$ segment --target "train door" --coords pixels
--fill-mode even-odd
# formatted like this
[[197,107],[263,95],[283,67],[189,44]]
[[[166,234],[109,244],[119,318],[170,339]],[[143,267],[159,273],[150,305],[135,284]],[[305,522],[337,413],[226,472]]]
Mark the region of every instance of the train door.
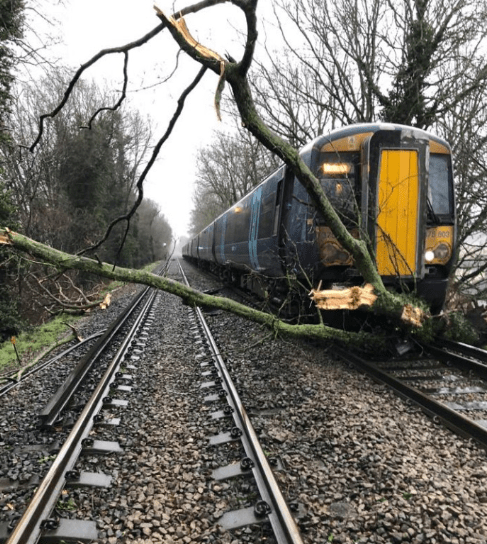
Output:
[[259,214],[257,249],[259,271],[266,276],[282,276],[282,269],[278,258],[279,254],[278,238],[282,187],[284,172],[284,168],[281,168],[269,177],[262,185],[262,190]]
[[261,185],[252,193],[251,202],[250,218],[249,241],[249,258],[252,269],[257,271],[260,270],[258,246],[258,239],[260,216],[260,210],[263,190]]
[[228,215],[226,212],[221,218],[216,221],[215,234],[214,238],[215,246],[215,258],[218,264],[223,265],[223,266],[227,264],[226,260],[225,251],[225,245]]
[[397,149],[383,149],[380,155],[378,182],[378,200],[376,234],[376,260],[379,273],[384,276],[410,276],[415,277],[417,273],[417,256],[419,197],[418,154],[417,150]]
[[424,248],[424,200],[427,181],[427,163],[428,141],[411,133],[405,134],[400,131],[380,131],[364,142],[362,150],[362,221],[374,248],[378,272],[384,277],[411,279],[424,276],[424,266],[421,258]]

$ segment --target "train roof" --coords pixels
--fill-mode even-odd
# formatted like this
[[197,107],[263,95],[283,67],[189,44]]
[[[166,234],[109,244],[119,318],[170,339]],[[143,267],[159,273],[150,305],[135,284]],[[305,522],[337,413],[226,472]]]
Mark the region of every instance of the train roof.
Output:
[[[360,138],[356,138],[358,144],[368,136],[380,130],[402,131],[406,131],[417,137],[426,137],[437,143],[443,148],[443,152],[450,151],[450,146],[445,140],[427,131],[417,128],[400,124],[377,122],[379,123],[359,123],[350,125],[333,130],[317,137],[304,146],[300,151],[300,155],[304,155],[317,148],[323,150],[327,143],[334,143],[333,147],[329,149],[335,149],[335,145],[338,140],[347,140],[352,137],[363,136]],[[205,231],[213,226],[215,222],[221,218],[240,202],[251,194],[271,176],[279,170],[285,167],[285,164],[281,164],[277,169],[250,191],[231,207],[222,213],[196,235],[191,239],[195,238]]]
[[[358,147],[367,136],[378,131],[384,131],[388,130],[393,131],[408,132],[413,136],[427,138],[450,150],[449,144],[443,139],[430,132],[414,127],[399,124],[378,122],[376,123],[359,123],[336,129],[317,137],[304,146],[299,153],[303,155],[316,148],[325,150],[328,143],[353,139]],[[349,147],[350,151],[353,148]]]

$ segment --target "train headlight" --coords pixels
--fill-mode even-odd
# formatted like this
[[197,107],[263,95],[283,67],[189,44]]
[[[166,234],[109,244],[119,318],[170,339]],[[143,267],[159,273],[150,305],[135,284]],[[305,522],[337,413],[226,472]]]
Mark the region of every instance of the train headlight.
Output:
[[321,167],[323,174],[328,175],[345,175],[350,173],[352,169],[352,164],[346,163],[323,163]]
[[440,243],[434,250],[435,259],[436,259],[443,262],[449,259],[451,253],[450,248],[447,244],[444,243]]
[[425,261],[429,264],[436,264],[434,263],[442,264],[446,263],[450,259],[451,255],[451,246],[445,243],[441,243],[433,248],[427,249],[424,255]]

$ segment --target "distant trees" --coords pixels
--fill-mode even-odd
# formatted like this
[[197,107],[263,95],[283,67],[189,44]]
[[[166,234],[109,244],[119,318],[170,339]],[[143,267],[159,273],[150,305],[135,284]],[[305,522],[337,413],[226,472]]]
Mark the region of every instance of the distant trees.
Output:
[[[11,91],[14,80],[13,70],[15,59],[15,55],[13,47],[16,41],[22,37],[24,24],[24,4],[22,0],[13,0],[6,2],[0,2],[0,145],[7,145],[9,141],[9,134],[6,122],[11,106],[12,97]],[[16,263],[14,258],[4,250],[0,248],[0,339],[17,333],[21,326],[21,321],[18,311],[17,298],[13,283],[10,279],[16,275]],[[15,209],[11,191],[8,191],[1,177],[3,170],[3,165],[0,161],[0,223],[12,228],[16,228],[15,215]]]
[[213,139],[209,145],[199,149],[197,153],[197,176],[195,182],[195,189],[193,197],[194,207],[191,212],[191,233],[196,234],[258,184],[279,165],[280,161],[246,131],[240,130],[233,134],[220,131],[215,131]]
[[[0,144],[0,160],[3,165],[0,180],[8,190],[16,207],[17,229],[49,245],[69,252],[76,253],[92,245],[103,237],[109,224],[117,218],[126,214],[137,199],[136,187],[142,164],[147,158],[151,144],[151,125],[139,113],[125,108],[113,111],[104,107],[114,99],[107,90],[85,81],[79,82],[63,112],[45,126],[42,142],[31,152],[29,148],[37,135],[39,115],[54,108],[62,97],[66,83],[63,70],[56,70],[36,84],[16,88],[18,95],[9,116],[10,139]],[[147,200],[131,219],[130,228],[126,233],[126,222],[116,225],[108,239],[96,251],[97,258],[123,266],[138,267],[164,257],[172,238],[171,228],[155,203]],[[77,295],[73,276],[52,283],[45,282],[43,270],[28,265],[16,279],[17,288],[24,294],[31,290],[36,291],[35,300],[40,309],[57,307],[56,301],[71,292]],[[81,281],[88,285],[86,276]]]
[[5,119],[4,114],[8,109],[11,98],[11,87],[14,80],[13,67],[15,56],[13,48],[14,43],[22,37],[24,21],[24,4],[23,0],[10,0],[0,2],[0,115],[0,139],[4,139],[6,135]]
[[[274,21],[285,45],[276,51],[269,47],[267,56],[258,62],[251,82],[256,102],[269,126],[284,139],[297,147],[328,130],[351,123],[377,121],[395,122],[432,130],[450,142],[454,151],[457,185],[459,258],[453,292],[468,298],[487,297],[487,236],[487,205],[483,183],[487,170],[487,37],[483,30],[487,22],[487,1],[482,0],[473,4],[465,0],[353,0],[328,3],[317,0],[275,0]],[[195,192],[195,207],[192,212],[192,231],[197,232],[237,200],[240,194],[232,190],[236,167],[224,141],[235,137],[222,134],[207,148],[202,149],[198,156],[200,169]],[[251,188],[242,184],[244,193]],[[257,179],[265,175],[264,169]]]
[[[4,179],[13,194],[18,207],[18,215],[22,230],[27,235],[70,252],[76,252],[92,244],[102,236],[110,222],[128,211],[135,199],[135,188],[142,162],[147,156],[151,141],[151,126],[135,111],[102,111],[96,118],[92,119],[94,113],[112,100],[109,93],[92,83],[82,81],[77,86],[65,110],[46,126],[43,140],[32,154],[28,150],[38,132],[37,117],[43,112],[51,110],[60,101],[66,82],[62,71],[56,71],[34,86],[23,88],[11,117],[11,133],[15,144],[3,147],[0,152],[5,165]],[[147,204],[135,217],[123,248],[119,255],[124,228],[122,224],[99,250],[99,258],[129,266],[139,266],[148,262],[151,256],[144,253],[144,244],[139,239],[154,237],[151,228],[159,212],[153,204]],[[171,234],[166,225],[161,243],[170,243]],[[146,212],[155,217],[148,223],[141,215]]]
[[[425,320],[426,335],[438,320],[432,320],[418,307],[415,298],[407,295],[399,295],[386,289],[376,267],[373,254],[365,241],[353,237],[342,222],[324,192],[318,179],[304,164],[295,145],[290,145],[290,138],[279,136],[261,116],[254,100],[250,81],[253,77],[250,72],[257,43],[257,2],[253,0],[229,0],[231,4],[242,11],[246,23],[245,48],[239,61],[222,55],[193,40],[181,17],[203,11],[228,0],[204,0],[180,9],[171,17],[156,8],[161,23],[143,37],[126,45],[101,52],[81,67],[74,76],[74,82],[84,69],[103,56],[123,51],[127,55],[134,48],[146,43],[164,30],[168,30],[180,48],[201,66],[193,81],[181,94],[169,128],[160,142],[159,150],[169,135],[184,105],[184,100],[198,85],[205,71],[211,71],[219,78],[215,102],[218,108],[225,86],[229,87],[244,127],[269,150],[280,158],[303,185],[317,210],[324,218],[338,241],[351,255],[365,283],[370,283],[378,297],[370,311],[379,316],[384,316],[394,332],[399,328],[408,334],[415,327],[420,326],[417,317]],[[0,228],[0,242],[13,250],[22,251],[56,267],[69,267],[127,281],[137,281],[155,286],[175,294],[189,304],[206,304],[213,305],[264,324],[274,332],[282,331],[300,337],[329,338],[360,342],[369,346],[381,344],[376,329],[370,334],[364,331],[355,335],[338,331],[321,323],[314,325],[289,325],[276,318],[221,297],[205,296],[174,281],[101,263],[94,259],[85,259],[55,250],[18,234]],[[336,84],[328,95],[324,93],[322,103],[330,101],[337,111],[343,106],[344,116],[356,121],[354,110],[355,98],[345,103],[345,93],[357,93],[361,86],[349,85],[344,79]],[[347,65],[347,57],[333,62],[333,75],[339,79],[352,72]],[[277,119],[279,123],[271,123],[278,129],[305,126],[298,112],[294,115],[292,124],[279,125],[284,118],[275,115],[269,119]],[[335,39],[334,50],[341,40],[355,50],[356,44],[349,41],[350,36],[338,29]],[[394,28],[385,27],[384,38],[390,41],[395,37]],[[312,89],[311,71],[309,78],[301,80],[302,89]],[[347,2],[343,6],[354,8],[355,4],[368,8],[369,3]],[[360,28],[366,29],[369,21],[374,22],[374,16],[360,22]],[[320,66],[316,72],[328,81],[327,71]],[[334,96],[331,92],[345,86],[344,93]],[[314,23],[326,25],[326,19],[317,17]],[[364,50],[355,60],[369,58]],[[276,111],[278,112],[279,95],[275,95]],[[317,9],[328,4],[316,1]],[[301,55],[300,44],[295,44],[295,50]],[[390,83],[392,75],[386,74],[386,84]],[[308,116],[310,131],[312,127],[312,116]],[[300,1],[288,3],[290,7],[297,5]],[[395,3],[387,0],[386,7]],[[307,61],[307,55],[303,55],[303,62]],[[310,30],[304,27],[305,33]],[[422,1],[416,0],[414,5]]]
[[148,199],[144,199],[140,205],[136,215],[136,225],[137,233],[138,253],[150,262],[166,259],[169,257],[172,246],[172,230],[169,224],[161,212],[157,203]]
[[[22,327],[22,320],[19,313],[18,299],[15,287],[15,280],[17,273],[17,259],[11,253],[0,247],[0,342],[10,336],[17,334]],[[0,223],[4,224],[13,229],[18,228],[15,219],[15,208],[13,204],[10,192],[6,190],[4,185],[0,180]]]
[[479,90],[476,96],[472,96],[468,102],[458,109],[458,113],[447,117],[447,129],[452,134],[457,135],[453,142],[456,155],[455,167],[458,219],[458,242],[460,246],[453,295],[471,301],[475,307],[479,300],[487,300],[487,235],[487,194],[485,181],[487,177],[487,108],[486,93]]
[[485,45],[487,38],[483,32],[487,19],[487,2],[482,0],[473,4],[465,0],[346,0],[330,3],[319,0],[275,0],[275,18],[285,46],[278,51],[268,50],[268,58],[261,60],[254,87],[257,102],[265,112],[266,119],[277,132],[289,140],[301,144],[327,129],[346,124],[382,120],[416,126],[420,128],[441,127],[443,118],[486,86],[487,76]]

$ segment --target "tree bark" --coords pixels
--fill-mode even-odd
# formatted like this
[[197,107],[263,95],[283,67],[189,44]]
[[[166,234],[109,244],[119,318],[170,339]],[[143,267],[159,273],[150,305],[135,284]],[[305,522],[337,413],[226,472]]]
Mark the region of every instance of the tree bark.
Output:
[[306,189],[316,208],[323,216],[339,243],[352,255],[356,267],[362,275],[364,282],[372,285],[378,298],[373,307],[376,313],[386,315],[400,322],[403,316],[409,314],[403,309],[412,304],[403,297],[386,289],[365,241],[356,239],[349,233],[326,196],[318,180],[301,158],[298,151],[269,128],[260,116],[255,106],[247,76],[250,67],[257,38],[256,21],[256,1],[230,0],[233,4],[241,8],[247,20],[247,41],[244,54],[240,62],[230,62],[223,59],[220,55],[201,46],[195,47],[186,25],[172,17],[168,17],[156,7],[157,14],[164,23],[179,46],[194,60],[220,76],[217,93],[220,94],[225,81],[229,83],[244,127],[252,133],[264,146],[283,160]]
[[352,343],[359,347],[379,349],[385,347],[384,339],[374,335],[362,332],[357,333],[340,330],[320,324],[311,324],[293,325],[285,322],[273,315],[260,311],[226,298],[205,294],[169,278],[156,275],[145,271],[116,267],[108,263],[104,263],[86,257],[69,254],[47,246],[20,234],[7,229],[0,228],[0,243],[29,254],[51,265],[61,272],[70,269],[75,269],[111,279],[131,283],[143,284],[169,293],[181,298],[184,303],[191,306],[209,306],[229,312],[264,326],[275,334],[281,334],[291,337],[327,341],[337,341],[343,343]]
[[[352,238],[327,198],[317,178],[302,160],[297,150],[269,129],[257,112],[248,80],[248,72],[250,68],[257,39],[256,20],[256,0],[229,0],[243,11],[247,22],[247,41],[244,54],[239,62],[226,61],[218,54],[202,46],[192,39],[184,23],[176,20],[186,13],[192,13],[227,0],[202,0],[171,18],[157,11],[164,24],[158,29],[167,28],[181,48],[201,66],[200,72],[188,92],[195,86],[206,69],[210,69],[219,77],[216,100],[217,109],[225,83],[230,85],[244,126],[268,149],[282,159],[307,190],[318,212],[322,214],[338,241],[352,256],[356,266],[366,283],[371,284],[376,298],[369,311],[378,316],[384,316],[401,326],[407,331],[420,326],[420,321],[405,320],[404,315],[422,315],[407,297],[386,290],[365,241]],[[194,306],[213,306],[261,324],[274,332],[296,337],[324,340],[333,340],[376,349],[383,345],[384,340],[372,334],[347,332],[322,325],[291,325],[270,314],[255,310],[231,300],[204,294],[173,280],[142,271],[117,267],[81,256],[68,254],[39,243],[20,234],[4,229],[0,227],[0,243],[31,254],[61,271],[75,269],[126,282],[144,284],[178,296],[187,304]]]

